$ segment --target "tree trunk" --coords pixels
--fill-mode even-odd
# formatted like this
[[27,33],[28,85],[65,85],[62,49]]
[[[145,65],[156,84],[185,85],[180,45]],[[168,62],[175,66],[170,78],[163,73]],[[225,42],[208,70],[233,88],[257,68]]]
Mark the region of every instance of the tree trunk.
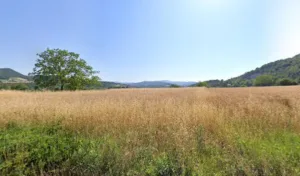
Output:
[[61,84],[61,91],[65,90],[64,89],[64,84]]

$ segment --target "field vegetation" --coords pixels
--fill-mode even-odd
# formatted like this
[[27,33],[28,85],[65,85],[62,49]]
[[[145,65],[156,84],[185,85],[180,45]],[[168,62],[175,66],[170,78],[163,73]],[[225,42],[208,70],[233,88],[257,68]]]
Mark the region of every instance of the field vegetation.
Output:
[[126,89],[94,91],[52,92],[32,92],[0,91],[0,175],[148,175],[300,175],[300,89],[296,86],[291,87],[219,88],[137,89]]

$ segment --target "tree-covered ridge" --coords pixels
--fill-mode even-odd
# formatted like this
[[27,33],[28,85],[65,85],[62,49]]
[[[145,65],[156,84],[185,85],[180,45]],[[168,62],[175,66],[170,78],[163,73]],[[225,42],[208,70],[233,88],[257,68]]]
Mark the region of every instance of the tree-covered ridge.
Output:
[[246,87],[259,85],[255,84],[256,77],[257,78],[261,76],[267,76],[272,77],[272,85],[286,85],[286,82],[291,82],[290,86],[296,83],[300,84],[300,54],[291,58],[280,60],[266,64],[254,70],[247,72],[244,74],[240,76],[226,80],[212,80],[206,81],[209,87]]
[[285,60],[280,60],[266,64],[261,67],[246,73],[245,74],[238,77],[236,78],[249,79],[254,79],[258,76],[264,74],[268,74],[273,76],[277,78],[283,78],[298,79],[300,76],[300,54],[292,58],[284,59]]

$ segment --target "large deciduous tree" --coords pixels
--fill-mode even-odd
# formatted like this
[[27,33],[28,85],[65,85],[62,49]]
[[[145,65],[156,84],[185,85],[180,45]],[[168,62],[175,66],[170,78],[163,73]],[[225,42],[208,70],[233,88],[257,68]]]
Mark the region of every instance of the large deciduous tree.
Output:
[[38,58],[32,73],[30,75],[32,76],[35,83],[38,87],[43,88],[53,89],[58,88],[63,91],[67,86],[69,90],[74,90],[83,89],[87,85],[96,84],[100,83],[100,78],[96,74],[100,72],[94,70],[92,67],[87,64],[85,60],[81,59],[79,54],[65,50],[57,49],[48,49],[41,53],[37,54]]

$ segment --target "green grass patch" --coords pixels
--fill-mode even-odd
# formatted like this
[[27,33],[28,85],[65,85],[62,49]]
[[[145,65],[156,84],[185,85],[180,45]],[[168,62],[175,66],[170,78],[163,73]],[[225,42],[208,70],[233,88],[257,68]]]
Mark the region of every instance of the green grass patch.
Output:
[[115,142],[111,139],[107,137],[103,137],[97,140],[80,137],[62,129],[61,125],[52,125],[41,127],[20,127],[13,125],[9,125],[7,128],[0,131],[0,175],[20,175],[65,174],[96,174],[101,175],[111,173],[118,162],[116,161],[119,154],[119,150]]
[[239,137],[236,142],[237,147],[237,151],[239,151],[240,162],[243,167],[247,168],[248,172],[257,175],[300,175],[300,136],[292,132],[286,131],[276,131],[267,133],[259,137],[243,136]]
[[190,146],[193,150],[183,153],[178,147],[171,150],[160,151],[152,146],[140,146],[132,149],[130,158],[123,150],[127,144],[120,142],[124,140],[110,137],[106,135],[92,138],[74,133],[65,129],[60,124],[50,124],[43,126],[21,126],[11,123],[6,128],[0,129],[0,175],[144,175],[153,176],[196,175],[300,175],[300,136],[294,133],[286,131],[280,132],[266,132],[256,136],[246,135],[246,133],[238,133],[235,138],[225,144],[215,139],[211,139],[207,142],[207,137],[213,138],[201,126],[195,135],[196,146]]

